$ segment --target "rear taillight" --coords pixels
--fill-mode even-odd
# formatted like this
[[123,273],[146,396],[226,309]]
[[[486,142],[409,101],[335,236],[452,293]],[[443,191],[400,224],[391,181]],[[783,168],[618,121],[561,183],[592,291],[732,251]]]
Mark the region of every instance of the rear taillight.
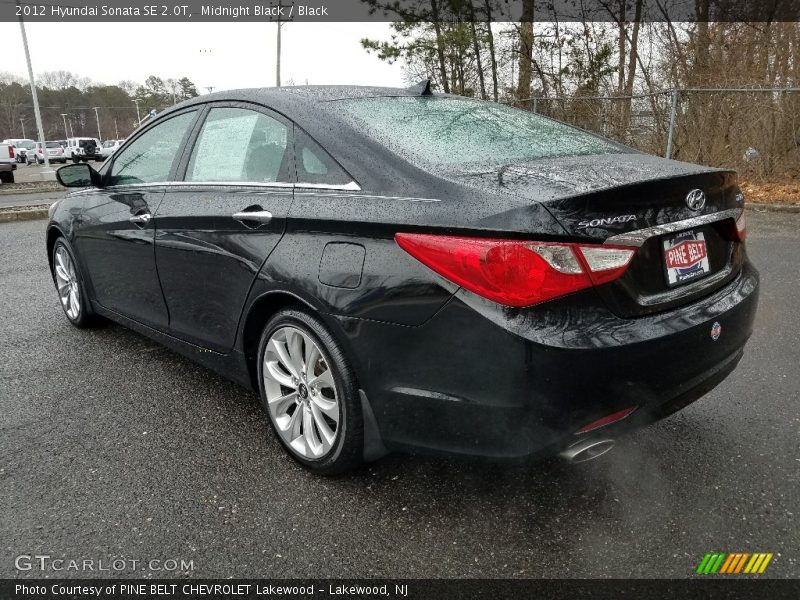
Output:
[[636,248],[613,246],[525,241],[402,233],[398,233],[395,238],[398,245],[422,263],[453,282],[479,295],[504,305],[518,307],[533,305],[619,278],[624,272],[635,254]]
[[13,146],[9,146],[9,158],[15,158],[15,150]]
[[739,216],[736,220],[736,236],[739,242],[743,242],[746,237],[746,214],[744,208]]
[[721,224],[721,232],[726,239],[735,242],[744,242],[746,237],[746,220],[745,211],[743,208],[742,211],[735,221],[731,220],[727,220]]

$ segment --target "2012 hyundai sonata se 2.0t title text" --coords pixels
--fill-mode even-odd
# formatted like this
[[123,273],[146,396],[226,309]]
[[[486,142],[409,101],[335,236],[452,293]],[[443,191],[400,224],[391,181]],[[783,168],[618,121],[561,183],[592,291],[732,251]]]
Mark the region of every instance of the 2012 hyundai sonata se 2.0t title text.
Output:
[[308,87],[220,92],[178,104],[136,131],[97,171],[82,163],[59,169],[60,182],[76,189],[52,207],[45,241],[55,284],[68,321],[84,328],[102,317],[126,325],[258,391],[278,439],[294,459],[319,473],[338,473],[394,450],[421,450],[504,458],[560,453],[577,462],[604,453],[620,433],[664,417],[707,393],[736,367],[753,326],[759,279],[745,252],[744,199],[733,172],[657,158],[541,116],[495,103],[432,93],[425,82],[411,89]]

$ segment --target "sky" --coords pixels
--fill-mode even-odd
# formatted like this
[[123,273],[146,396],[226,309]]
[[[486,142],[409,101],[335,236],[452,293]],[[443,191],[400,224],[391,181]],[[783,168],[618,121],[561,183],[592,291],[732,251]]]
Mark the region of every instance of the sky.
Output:
[[[232,23],[25,23],[34,73],[63,70],[91,78],[95,83],[115,84],[122,80],[141,82],[151,74],[164,78],[188,76],[203,93],[209,85],[216,91],[246,87],[275,86],[276,40],[276,23]],[[401,64],[388,65],[364,51],[359,42],[361,38],[389,39],[389,23],[303,23],[283,24],[281,73],[283,84],[331,84],[405,86]],[[19,24],[4,22],[0,24],[0,40],[4,41],[0,69],[28,78]],[[69,53],[68,37],[72,40],[95,39],[99,51],[91,55]]]

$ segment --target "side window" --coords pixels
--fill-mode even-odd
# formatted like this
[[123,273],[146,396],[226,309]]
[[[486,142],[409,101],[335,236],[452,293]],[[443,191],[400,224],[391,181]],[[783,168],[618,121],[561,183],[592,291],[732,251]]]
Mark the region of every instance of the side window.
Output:
[[355,180],[318,144],[306,134],[296,128],[297,172],[298,183],[303,183],[337,185],[345,185]]
[[163,182],[167,181],[172,165],[187,131],[194,120],[197,111],[191,111],[169,119],[155,126],[140,136],[131,144],[117,155],[111,168],[110,185]]
[[289,182],[288,127],[281,122],[259,112],[247,109],[231,107],[218,107],[210,110],[193,150],[186,173],[186,181],[209,182]]

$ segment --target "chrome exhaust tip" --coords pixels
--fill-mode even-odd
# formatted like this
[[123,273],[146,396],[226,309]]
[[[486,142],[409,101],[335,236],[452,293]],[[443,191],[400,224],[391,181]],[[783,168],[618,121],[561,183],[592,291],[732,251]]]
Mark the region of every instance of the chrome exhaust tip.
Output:
[[559,453],[560,456],[571,463],[577,463],[589,461],[599,457],[611,450],[615,444],[614,439],[604,438],[591,438],[578,441]]

